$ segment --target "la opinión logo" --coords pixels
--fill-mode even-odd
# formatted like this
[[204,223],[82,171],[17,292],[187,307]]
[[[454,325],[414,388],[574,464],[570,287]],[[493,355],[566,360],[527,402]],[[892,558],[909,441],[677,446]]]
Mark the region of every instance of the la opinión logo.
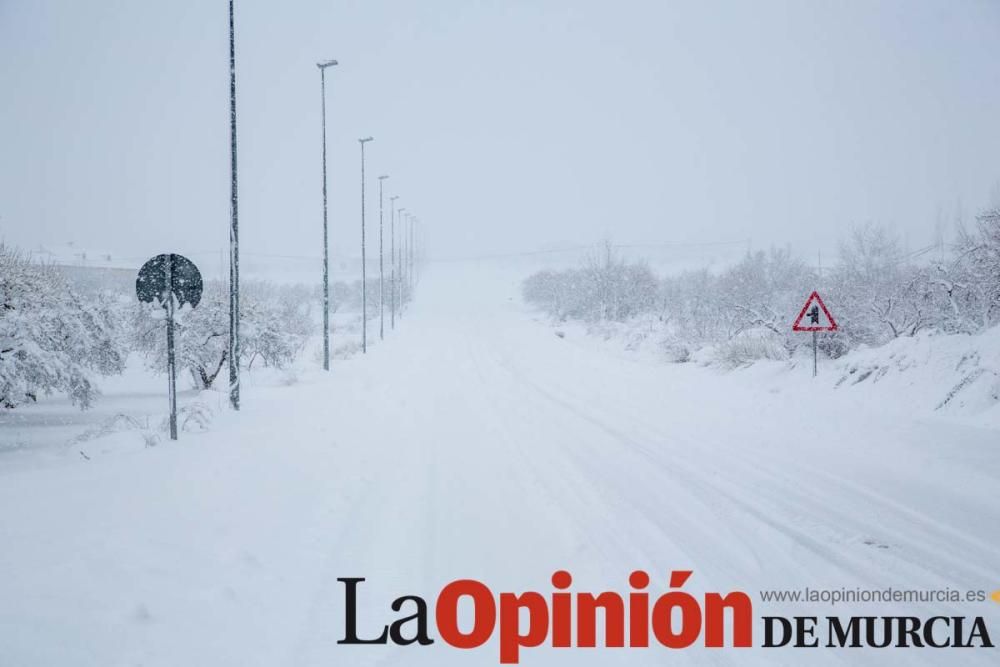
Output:
[[[699,643],[706,648],[748,648],[753,646],[753,606],[750,596],[742,591],[703,594],[700,598],[682,589],[693,574],[690,570],[673,570],[668,577],[666,590],[658,595],[647,592],[651,576],[639,569],[628,576],[629,591],[623,594],[616,592],[570,592],[573,581],[569,572],[560,569],[551,576],[552,591],[546,594],[532,591],[494,593],[488,585],[474,579],[459,579],[444,586],[433,603],[433,617],[428,602],[418,595],[404,595],[393,600],[389,608],[398,616],[387,624],[362,634],[358,627],[358,601],[363,577],[337,578],[344,586],[345,618],[344,636],[337,644],[427,646],[436,642],[430,631],[431,617],[441,642],[459,649],[478,649],[498,634],[500,664],[519,664],[522,650],[546,645],[560,649],[597,647],[600,634],[606,647],[685,649]],[[765,631],[761,649],[802,648],[993,648],[984,618],[934,615],[924,618],[913,616],[768,616],[759,617]],[[472,624],[459,622],[459,604],[471,605]],[[598,627],[598,616],[603,617],[603,629]]]
[[[438,635],[443,642],[458,649],[472,649],[484,645],[498,630],[500,664],[518,664],[521,649],[541,646],[546,643],[555,648],[596,648],[598,633],[598,609],[604,613],[604,647],[649,648],[652,639],[664,647],[672,649],[686,648],[701,640],[706,647],[724,647],[727,635],[730,646],[743,648],[752,646],[753,609],[750,597],[744,592],[706,593],[701,600],[681,589],[692,575],[692,570],[675,570],[669,576],[669,590],[652,599],[646,589],[650,583],[650,576],[642,570],[633,571],[628,579],[631,590],[625,595],[614,592],[567,592],[573,582],[569,572],[561,570],[552,574],[551,583],[555,590],[547,595],[536,592],[503,592],[496,594],[484,583],[469,579],[454,580],[441,590],[434,605],[434,619]],[[391,603],[392,612],[409,612],[363,638],[357,626],[357,603],[360,585],[366,578],[338,578],[345,586],[345,633],[339,644],[367,644],[430,645],[435,641],[429,634],[429,609],[427,601],[416,595],[401,596]],[[459,625],[459,603],[466,598],[474,605],[472,629],[464,630]],[[727,609],[732,622],[727,634]]]

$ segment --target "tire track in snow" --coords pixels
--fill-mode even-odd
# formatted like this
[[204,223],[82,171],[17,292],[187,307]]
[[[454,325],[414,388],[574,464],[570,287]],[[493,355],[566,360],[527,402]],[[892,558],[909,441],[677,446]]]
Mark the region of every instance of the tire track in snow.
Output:
[[[849,488],[856,485],[842,484],[842,479],[813,467],[777,459],[773,457],[755,458],[737,449],[726,451],[728,467],[720,466],[718,470],[727,476],[729,483],[724,486],[716,485],[716,492],[734,497],[730,489],[745,488],[741,496],[762,498],[779,513],[782,507],[808,508],[808,512],[800,510],[795,513],[803,521],[812,521],[833,533],[849,536],[852,531],[844,532],[845,527],[853,527],[855,534],[886,536],[887,540],[903,547],[882,555],[885,559],[900,560],[941,582],[955,588],[973,587],[975,582],[990,582],[994,576],[992,572],[968,561],[968,554],[982,544],[952,530],[945,530],[946,536],[934,535],[933,544],[948,544],[947,550],[930,550],[902,531],[890,529],[838,508],[836,503],[817,499],[816,492],[788,482],[800,476],[805,479],[822,478]],[[648,440],[661,443],[667,440],[660,427],[650,424],[645,414],[632,408],[629,422],[643,429]],[[885,503],[877,494],[867,494],[869,500],[897,515],[902,514],[907,522],[924,529],[925,521],[913,521],[915,513],[900,513],[894,504]],[[705,478],[704,472],[695,461],[673,449],[671,462],[684,457],[690,474]],[[747,489],[746,480],[750,471],[763,478],[766,483]],[[796,466],[800,472],[793,475],[778,476],[773,469]],[[638,444],[650,456],[663,459],[662,451]],[[683,448],[691,452],[697,444],[689,440]],[[738,468],[731,465],[736,458],[743,464]],[[962,549],[955,549],[955,541],[963,541]],[[953,575],[945,580],[941,578],[942,571]],[[882,570],[891,568],[883,562]],[[882,582],[871,580],[876,587]],[[872,555],[869,549],[861,554]],[[778,464],[771,467],[762,463]],[[961,558],[953,557],[960,552]]]
[[[685,478],[698,479],[700,484],[713,488],[713,493],[723,497],[764,523],[794,539],[799,539],[818,556],[837,565],[854,578],[864,576],[873,587],[884,585],[884,581],[873,579],[870,567],[873,549],[861,551],[846,558],[830,554],[835,545],[817,540],[809,533],[791,526],[791,522],[780,522],[745,501],[745,497],[761,497],[778,517],[786,513],[789,506],[804,508],[789,517],[820,526],[830,533],[844,535],[844,526],[853,526],[858,534],[885,535],[903,549],[889,549],[878,565],[883,573],[894,568],[887,561],[903,562],[923,574],[922,585],[928,586],[926,575],[957,589],[988,585],[995,577],[989,570],[970,563],[967,557],[971,549],[985,556],[982,542],[949,528],[934,536],[933,543],[949,545],[947,550],[930,550],[899,530],[891,530],[836,508],[832,503],[817,500],[815,492],[790,483],[797,475],[778,476],[767,464],[787,465],[787,461],[767,456],[755,458],[737,448],[728,450],[719,458],[717,470],[726,476],[728,483],[724,485],[714,482],[706,473],[701,462],[690,456],[689,452],[696,451],[700,444],[673,434],[665,436],[662,425],[650,423],[647,412],[624,400],[613,403],[593,404],[574,387],[549,379],[562,395],[558,396],[511,366],[510,370],[541,394],[618,435],[626,442],[652,460],[668,467],[685,467]],[[914,512],[899,512],[897,503],[886,503],[877,493],[867,493],[869,500],[925,530],[927,522]],[[804,479],[823,479],[833,482],[842,480],[816,467],[795,464]],[[613,413],[618,422],[625,416],[630,426],[640,429],[642,441],[625,434],[609,423],[608,413]],[[643,444],[645,440],[661,443],[673,442],[683,445],[657,450]],[[748,487],[748,476],[762,483]],[[963,543],[963,549],[952,551],[956,541]],[[577,408],[578,404],[587,405],[588,414]],[[507,359],[516,359],[517,355],[508,354]],[[670,451],[670,459],[665,458],[665,450]],[[949,577],[942,580],[942,573],[948,573]],[[604,415],[599,421],[594,414]],[[733,466],[735,459],[742,465]]]
[[[522,381],[514,376],[496,355],[467,335],[466,340],[484,391],[494,407],[501,405],[510,411],[495,410],[495,415],[504,426],[511,452],[517,454],[520,469],[534,478],[563,522],[573,525],[575,531],[600,557],[601,567],[597,567],[592,558],[583,563],[613,589],[615,580],[622,586],[631,569],[646,568],[654,578],[663,574],[656,565],[664,561],[664,551],[646,543],[652,535],[662,540],[669,553],[680,554],[680,558],[670,557],[675,565],[694,562],[693,553],[684,543],[669,537],[678,533],[688,536],[696,532],[705,532],[704,527],[679,514],[680,524],[664,530],[662,511],[634,504],[634,498],[622,493],[622,488],[606,483],[606,471],[576,452],[570,443],[585,441],[595,430],[573,412],[553,411],[550,403],[527,400]],[[671,653],[671,661],[680,664],[735,664],[739,656],[694,647],[688,651]],[[627,653],[605,650],[594,656],[603,664],[636,664],[637,660],[659,664],[662,660],[653,653]],[[547,430],[533,435],[538,446],[530,449],[523,444],[531,439],[530,432],[516,433],[511,424],[545,425]],[[636,511],[650,530],[641,532],[622,518],[633,515],[629,508]],[[579,663],[579,656],[556,652],[538,656],[543,660],[558,653],[567,663]],[[540,471],[559,472],[543,477]],[[699,502],[698,498],[689,495],[688,502]],[[581,574],[566,562],[575,575]],[[549,487],[560,488],[556,494]]]

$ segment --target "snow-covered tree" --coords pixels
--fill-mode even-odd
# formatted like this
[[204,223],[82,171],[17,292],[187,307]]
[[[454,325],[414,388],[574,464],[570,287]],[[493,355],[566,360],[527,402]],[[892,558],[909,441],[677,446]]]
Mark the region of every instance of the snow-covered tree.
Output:
[[649,311],[654,305],[658,288],[658,281],[648,266],[643,263],[628,263],[616,253],[608,241],[599,251],[591,254],[586,261],[580,277],[583,281],[590,298],[584,307],[592,313],[589,319],[599,320],[623,321],[640,313]]
[[724,335],[723,319],[720,315],[721,300],[718,295],[719,279],[706,269],[684,272],[676,276],[668,276],[662,280],[660,290],[660,317],[678,337],[689,343],[701,343],[722,339]]
[[931,274],[930,281],[942,303],[942,321],[945,329],[960,332],[971,333],[996,324],[1000,321],[1000,208],[992,208],[978,217],[976,226],[973,230],[961,229],[953,259],[939,264]]
[[331,313],[346,310],[359,309],[361,294],[360,282],[354,283],[349,283],[341,281],[331,283],[330,296],[330,307]]
[[723,272],[718,281],[717,292],[719,301],[715,316],[723,323],[727,337],[732,337],[750,329],[763,328],[782,337],[787,335],[790,325],[789,314],[795,311],[815,283],[816,277],[815,272],[798,259],[792,257],[787,249],[771,248],[768,252],[761,251],[749,253],[736,265]]
[[657,279],[646,264],[626,262],[618,256],[610,244],[606,244],[603,248],[590,256],[582,268],[563,271],[544,271],[529,277],[522,286],[524,299],[541,307],[558,319],[570,318],[591,321],[624,321],[641,313],[651,311],[655,304],[659,287]]
[[[241,363],[249,367],[258,359],[266,366],[283,367],[290,363],[301,349],[312,330],[307,291],[252,281],[243,281],[240,295],[241,347]],[[198,308],[185,307],[177,311],[175,326],[175,341],[178,366],[188,369],[195,387],[210,388],[228,362],[228,318],[229,298],[227,285],[221,281],[207,281]],[[135,314],[136,347],[147,354],[148,365],[154,370],[166,371],[166,342],[162,308],[149,304],[139,304]]]
[[830,276],[831,300],[839,306],[841,314],[839,321],[843,334],[855,344],[879,345],[902,335],[914,335],[934,320],[936,308],[930,282],[930,273],[927,267],[911,264],[900,246],[898,238],[884,227],[869,224],[854,229],[848,239],[840,245],[840,261]]
[[522,286],[522,294],[525,300],[538,306],[561,321],[565,316],[565,306],[570,295],[567,286],[566,273],[548,270],[544,270],[527,277]]
[[65,392],[73,403],[83,408],[89,407],[98,393],[94,376],[118,373],[123,370],[127,353],[117,311],[119,305],[113,296],[100,293],[82,297],[75,293],[55,268],[36,263],[10,248],[0,245],[0,406],[11,409],[44,393]]
[[295,286],[278,286],[268,283],[244,282],[241,297],[241,306],[246,303],[241,319],[241,352],[248,369],[259,359],[265,366],[282,368],[291,363],[302,348],[313,329],[308,299],[303,291]]
[[790,332],[791,322],[809,292],[818,288],[836,318],[841,330],[820,335],[819,347],[831,356],[838,356],[859,345],[880,345],[900,336],[912,336],[925,329],[972,333],[1000,323],[1000,207],[982,213],[973,229],[961,232],[954,254],[933,264],[919,260],[921,253],[904,253],[897,237],[884,227],[870,224],[854,229],[840,247],[839,262],[822,276],[787,250],[749,253],[734,265],[716,273],[704,269],[656,279],[645,265],[625,262],[614,254],[610,244],[591,256],[581,268],[559,271],[541,271],[530,276],[522,285],[524,299],[560,319],[623,321],[648,311],[656,314],[666,330],[664,340],[681,350],[709,344],[732,351],[731,359],[745,361],[757,354],[777,359],[810,340]]

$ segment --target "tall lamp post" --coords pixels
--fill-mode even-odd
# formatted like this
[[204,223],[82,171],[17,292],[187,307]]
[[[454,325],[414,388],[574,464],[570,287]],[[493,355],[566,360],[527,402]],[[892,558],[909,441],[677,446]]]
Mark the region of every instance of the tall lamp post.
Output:
[[409,252],[409,272],[408,270],[410,293],[412,298],[414,285],[415,253],[415,228],[419,221],[420,220],[415,217],[411,219],[409,233],[410,233]]
[[403,220],[403,226],[399,231],[399,241],[402,247],[399,254],[399,312],[402,313],[406,308],[406,300],[410,293],[409,279],[406,274],[407,264],[406,259],[408,251],[407,246],[409,239],[406,232],[407,227],[410,223],[411,212],[407,211],[406,216]]
[[399,319],[402,320],[403,312],[403,296],[402,287],[404,279],[402,259],[405,248],[404,220],[407,209],[404,206],[397,211],[400,218],[400,247],[397,253],[397,283],[396,288]]
[[367,348],[367,308],[366,253],[365,230],[365,144],[373,140],[373,137],[368,137],[359,139],[361,155],[361,248],[362,270],[362,348],[363,354],[366,354]]
[[325,68],[339,64],[335,60],[330,60],[323,62],[317,63],[321,76],[322,142],[322,184],[323,206],[323,369],[329,371],[329,264],[327,194],[327,171],[326,160],[327,152],[326,129],[325,94]]
[[390,293],[391,327],[394,331],[396,308],[396,297],[395,248],[395,201],[400,197],[397,195],[390,197],[391,209],[391,219],[390,242],[391,247],[390,270]]
[[405,264],[406,283],[407,293],[410,299],[412,299],[412,265],[411,261],[412,249],[412,232],[414,220],[414,216],[411,214],[407,216],[406,239],[406,255],[404,260]]
[[235,63],[234,2],[230,0],[229,5],[229,42],[230,98],[231,166],[231,203],[230,238],[230,290],[228,362],[229,370],[230,403],[233,409],[240,410],[239,363],[239,258],[238,223],[237,157],[236,90]]
[[388,178],[388,175],[381,175],[378,177],[379,185],[379,286],[380,326],[380,340],[384,340],[384,294],[383,243],[383,181]]

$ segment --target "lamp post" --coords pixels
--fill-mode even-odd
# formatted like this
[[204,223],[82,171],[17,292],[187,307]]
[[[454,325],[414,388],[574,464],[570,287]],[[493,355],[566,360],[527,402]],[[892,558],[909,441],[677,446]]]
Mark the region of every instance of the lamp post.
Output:
[[378,177],[379,183],[379,278],[380,331],[379,329],[380,340],[384,340],[384,291],[383,246],[383,181],[388,178],[388,175],[381,175]]
[[368,137],[359,139],[361,155],[361,250],[362,272],[362,352],[366,355],[367,347],[367,305],[366,274],[366,254],[365,231],[365,144],[373,140],[373,137]]
[[400,218],[400,247],[397,256],[397,283],[396,287],[398,310],[400,320],[402,319],[403,313],[403,298],[402,287],[404,280],[403,267],[402,260],[405,248],[404,219],[407,209],[404,207],[399,209],[398,214]]
[[324,370],[329,370],[329,264],[327,194],[327,172],[326,157],[327,153],[325,99],[325,68],[339,64],[335,60],[330,60],[323,62],[317,63],[321,76],[322,142],[322,184],[323,206],[323,366]]
[[409,228],[412,223],[413,214],[408,211],[403,229],[401,231],[403,242],[403,256],[401,260],[403,279],[403,289],[407,297],[406,304],[411,297],[409,279],[409,247],[410,241],[409,232]]
[[391,216],[390,243],[391,247],[390,270],[390,297],[391,327],[394,331],[396,308],[396,297],[395,246],[395,201],[399,196],[390,196],[391,210]]
[[415,251],[415,228],[419,221],[416,217],[411,219],[409,233],[410,233],[409,254],[409,272],[408,270],[410,294],[412,299],[414,285]]
[[412,229],[414,216],[411,214],[407,216],[407,225],[404,233],[406,237],[406,251],[404,259],[404,270],[406,277],[406,287],[409,298],[412,299],[412,274],[411,276],[412,266],[410,260],[412,249]]
[[229,0],[229,41],[230,101],[231,165],[231,193],[230,248],[229,338],[228,355],[230,402],[233,409],[240,410],[239,363],[239,268],[238,213],[236,90],[235,61],[234,2]]

